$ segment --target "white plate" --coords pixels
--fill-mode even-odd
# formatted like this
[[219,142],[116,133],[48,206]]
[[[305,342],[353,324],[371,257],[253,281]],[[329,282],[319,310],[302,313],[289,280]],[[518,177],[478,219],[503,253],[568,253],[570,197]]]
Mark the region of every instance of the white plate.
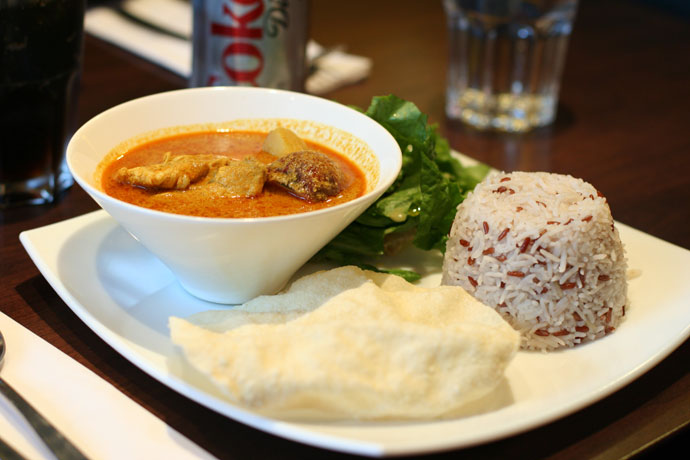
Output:
[[[186,367],[169,340],[167,321],[169,315],[182,316],[220,307],[194,298],[184,292],[167,269],[102,210],[79,217],[22,233],[21,241],[43,275],[66,303],[93,331],[130,361],[155,378],[184,395],[220,413],[258,429],[299,442],[345,452],[374,456],[424,453],[479,444],[528,430],[572,413],[616,391],[644,373],[668,355],[690,335],[690,251],[673,245],[618,223],[628,255],[630,268],[641,269],[641,275],[629,283],[630,306],[626,310],[627,319],[615,333],[591,344],[548,354],[537,352],[519,352],[507,371],[507,382],[495,394],[493,410],[453,420],[397,423],[293,423],[263,417],[229,404],[203,377]],[[439,283],[440,256],[411,251],[402,257],[425,271],[424,285],[434,285]]]

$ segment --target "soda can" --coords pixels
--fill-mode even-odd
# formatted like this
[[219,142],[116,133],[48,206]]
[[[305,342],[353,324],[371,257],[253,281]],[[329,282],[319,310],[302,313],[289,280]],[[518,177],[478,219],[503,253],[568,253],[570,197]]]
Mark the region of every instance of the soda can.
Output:
[[190,86],[256,86],[303,91],[307,69],[305,56],[307,38],[308,5],[307,0],[193,0],[193,53]]

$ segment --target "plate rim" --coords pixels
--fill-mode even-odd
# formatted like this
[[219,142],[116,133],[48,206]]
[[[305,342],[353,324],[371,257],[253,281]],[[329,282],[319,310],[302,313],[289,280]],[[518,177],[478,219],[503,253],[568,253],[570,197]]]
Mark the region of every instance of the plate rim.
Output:
[[[375,457],[422,454],[476,446],[526,432],[572,414],[599,401],[626,386],[650,370],[674,351],[690,336],[690,323],[686,324],[680,333],[644,361],[615,380],[593,392],[586,393],[565,405],[531,418],[526,422],[515,422],[504,424],[501,428],[470,439],[456,438],[439,441],[425,441],[397,446],[388,446],[384,443],[364,440],[347,440],[331,434],[309,430],[302,423],[279,420],[257,414],[226,401],[219,401],[224,407],[217,407],[218,399],[203,392],[178,376],[158,369],[122,342],[119,335],[108,328],[90,313],[63,283],[58,274],[53,271],[36,241],[46,233],[56,229],[62,230],[69,234],[94,222],[106,222],[116,227],[117,223],[102,209],[76,217],[22,232],[18,237],[37,268],[68,307],[94,332],[127,360],[160,382],[184,396],[222,415],[259,430],[291,440],[318,447],[342,452]],[[638,237],[651,238],[655,241],[686,252],[690,255],[688,250],[617,222],[625,232],[633,232]],[[455,420],[427,421],[410,421],[411,425],[450,422]],[[229,408],[232,415],[220,410]],[[366,425],[378,425],[375,421]],[[61,251],[54,249],[56,254]]]

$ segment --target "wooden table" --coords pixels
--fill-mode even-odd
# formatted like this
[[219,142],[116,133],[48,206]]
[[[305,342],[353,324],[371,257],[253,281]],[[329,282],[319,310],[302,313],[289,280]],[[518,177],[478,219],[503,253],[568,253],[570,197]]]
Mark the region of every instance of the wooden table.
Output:
[[[391,93],[413,101],[438,124],[454,148],[498,168],[566,172],[595,184],[608,197],[615,219],[683,247],[690,248],[690,58],[690,28],[687,20],[645,2],[583,0],[568,53],[556,124],[522,136],[480,133],[444,119],[446,52],[445,20],[440,2],[396,1],[355,1],[331,2],[312,0],[311,36],[326,46],[345,44],[350,52],[373,58],[373,74],[364,82],[332,92],[326,96],[344,103],[367,106],[372,96]],[[96,210],[98,206],[76,185],[56,205],[0,211],[0,309],[89,368],[156,415],[220,458],[339,458],[344,456],[280,439],[241,425],[202,407],[157,382],[116,353],[78,319],[44,280],[18,241],[19,232]],[[690,416],[690,342],[685,343],[663,362],[630,385],[590,407],[544,427],[491,444],[437,455],[441,457],[495,458],[620,458],[636,454],[654,456],[684,443]],[[89,36],[86,41],[79,119],[81,123],[113,105],[143,95],[184,87],[185,80]]]

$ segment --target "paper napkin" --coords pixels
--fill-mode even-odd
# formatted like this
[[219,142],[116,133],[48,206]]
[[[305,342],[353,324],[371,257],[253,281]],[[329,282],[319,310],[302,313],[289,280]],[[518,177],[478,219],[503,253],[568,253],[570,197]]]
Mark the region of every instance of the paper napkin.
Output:
[[[49,420],[89,458],[102,460],[141,459],[191,459],[202,460],[215,458],[130,399],[110,384],[92,372],[4,314],[0,311],[0,328],[7,344],[5,361],[0,371],[0,376]],[[32,429],[10,402],[0,395],[0,437],[29,460],[40,460],[55,459]]]

